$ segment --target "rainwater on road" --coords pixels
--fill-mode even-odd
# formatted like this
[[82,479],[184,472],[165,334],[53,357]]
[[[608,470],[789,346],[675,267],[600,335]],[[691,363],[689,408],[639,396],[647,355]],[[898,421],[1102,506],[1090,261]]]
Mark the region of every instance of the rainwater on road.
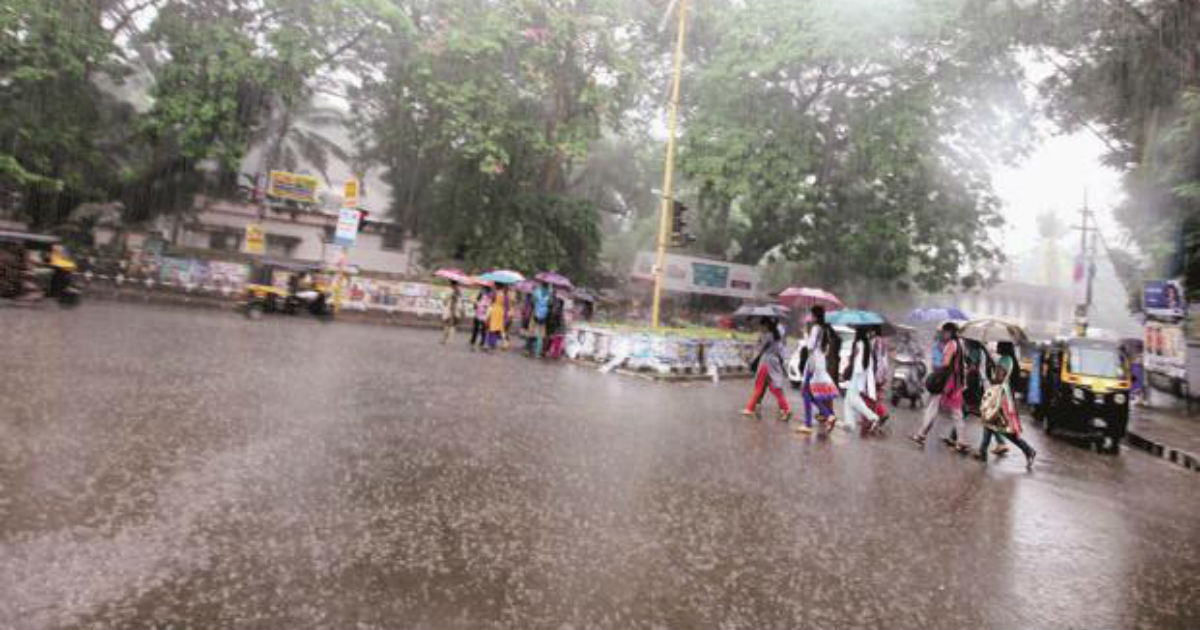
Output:
[[887,437],[864,439],[838,429],[831,438],[799,437],[784,423],[739,418],[750,383],[662,385],[563,364],[468,352],[464,335],[443,348],[431,331],[280,318],[251,322],[229,313],[89,303],[76,310],[0,309],[0,627],[460,628],[581,627],[1193,628],[1200,624],[1200,482],[1194,474],[1130,450],[1111,458],[1047,437],[1028,421],[1026,435],[1041,453],[1031,474],[1018,454],[985,466],[932,443],[922,451],[904,438],[917,422],[911,411],[898,414]]

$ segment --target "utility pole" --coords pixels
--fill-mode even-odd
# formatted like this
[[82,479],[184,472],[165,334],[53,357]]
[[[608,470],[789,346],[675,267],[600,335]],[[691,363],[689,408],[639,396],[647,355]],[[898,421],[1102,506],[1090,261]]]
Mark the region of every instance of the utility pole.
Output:
[[1088,318],[1093,299],[1093,284],[1096,271],[1096,264],[1095,260],[1098,228],[1093,214],[1088,205],[1088,195],[1085,187],[1084,194],[1084,202],[1080,211],[1081,217],[1081,224],[1071,228],[1080,231],[1080,253],[1076,266],[1074,279],[1077,284],[1080,280],[1079,275],[1086,274],[1085,280],[1086,286],[1083,301],[1076,306],[1076,331],[1079,336],[1086,336],[1088,328]]
[[659,226],[654,269],[654,284],[652,306],[652,328],[660,327],[660,309],[668,235],[672,222],[673,203],[674,169],[682,63],[685,39],[686,19],[689,0],[679,0],[678,13],[678,29],[674,57],[673,79],[668,117],[668,136],[665,163]]

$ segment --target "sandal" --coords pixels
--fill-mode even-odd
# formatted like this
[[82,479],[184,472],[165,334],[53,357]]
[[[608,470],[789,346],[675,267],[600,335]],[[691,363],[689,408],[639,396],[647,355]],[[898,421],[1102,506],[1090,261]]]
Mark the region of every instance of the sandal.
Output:
[[909,439],[913,442],[923,447],[926,443],[926,438],[918,434],[909,435]]
[[740,412],[742,416],[748,418],[753,417],[757,417],[758,413],[756,409],[744,409]]
[[966,444],[962,443],[957,443],[954,448],[960,454],[969,454],[972,450],[970,446]]
[[795,432],[800,433],[807,434],[811,434],[814,430],[812,426],[808,424],[802,424],[795,429]]
[[789,422],[793,418],[793,414],[790,410],[786,412],[780,410],[778,414],[778,420],[785,423]]

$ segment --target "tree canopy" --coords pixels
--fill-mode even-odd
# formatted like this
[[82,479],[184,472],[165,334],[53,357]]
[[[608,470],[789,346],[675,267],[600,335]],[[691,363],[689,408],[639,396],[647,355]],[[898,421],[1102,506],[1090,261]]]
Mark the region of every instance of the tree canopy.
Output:
[[[0,19],[0,202],[41,226],[53,226],[82,202],[121,200],[131,221],[189,209],[194,192],[233,196],[248,174],[273,168],[309,169],[325,176],[333,159],[359,172],[378,169],[391,190],[391,215],[436,260],[458,258],[465,265],[557,269],[584,279],[598,268],[605,235],[614,240],[608,254],[626,258],[646,241],[655,215],[673,20],[662,20],[666,1],[613,0],[10,0]],[[995,0],[707,0],[693,4],[684,80],[678,197],[696,209],[697,253],[748,262],[790,261],[800,280],[831,287],[939,289],[976,286],[993,277],[1004,257],[995,237],[1002,221],[988,175],[994,164],[1018,158],[1030,143],[1030,104],[1023,99],[1024,56],[1032,50],[1055,69],[1043,86],[1052,114],[1067,127],[1089,125],[1110,142],[1112,162],[1129,171],[1130,202],[1120,213],[1142,249],[1182,268],[1177,227],[1196,223],[1200,184],[1200,63],[1196,3],[1161,0],[1002,2]],[[350,144],[328,129],[351,129]],[[1200,239],[1188,236],[1182,250],[1200,247]]]

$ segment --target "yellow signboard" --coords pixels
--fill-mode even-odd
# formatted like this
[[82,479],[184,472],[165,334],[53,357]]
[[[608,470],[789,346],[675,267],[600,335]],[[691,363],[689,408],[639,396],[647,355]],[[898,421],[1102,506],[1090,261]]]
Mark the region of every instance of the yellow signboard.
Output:
[[265,235],[260,224],[247,224],[246,229],[246,237],[245,241],[246,247],[246,252],[252,254],[263,254],[265,251]]
[[269,183],[267,191],[268,196],[276,198],[316,204],[319,181],[317,177],[280,171],[271,171],[269,177]]
[[346,208],[357,208],[359,204],[360,190],[359,181],[355,178],[350,178],[345,183],[343,205]]

